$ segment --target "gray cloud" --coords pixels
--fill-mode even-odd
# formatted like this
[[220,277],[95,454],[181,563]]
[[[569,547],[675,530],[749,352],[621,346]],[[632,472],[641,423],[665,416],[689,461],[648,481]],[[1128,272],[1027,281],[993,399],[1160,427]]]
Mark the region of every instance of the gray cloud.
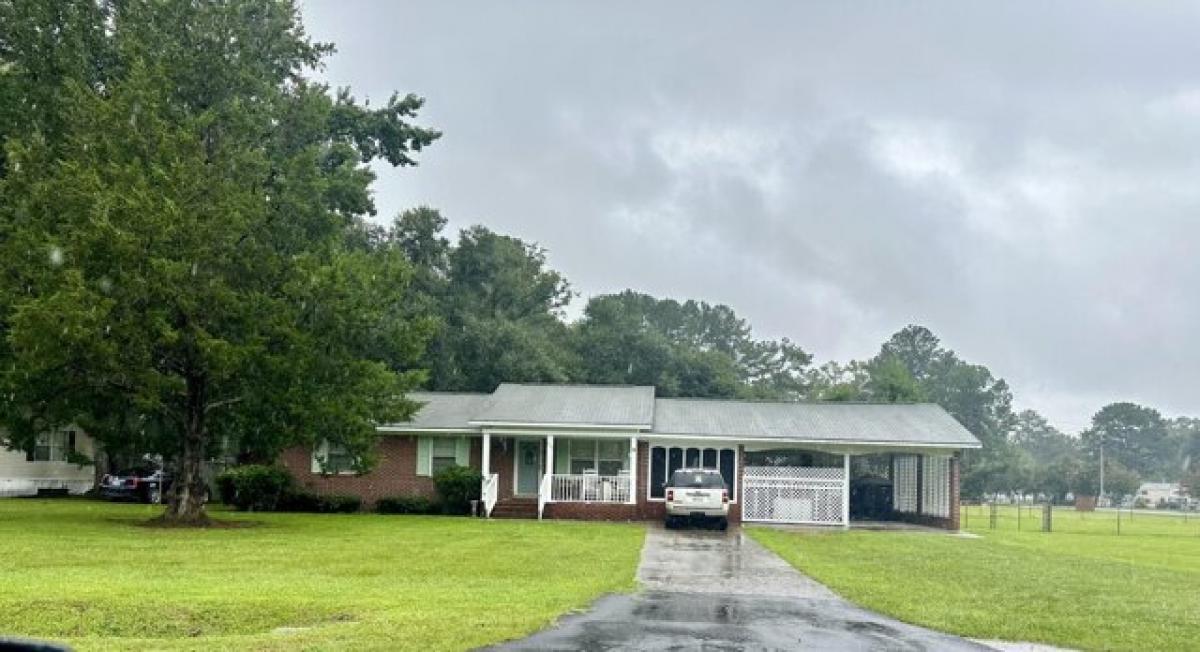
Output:
[[1140,400],[1171,413],[1200,414],[1195,387],[1200,366],[1197,244],[1200,226],[1200,41],[1194,37],[1198,5],[1117,3],[867,5],[779,3],[353,3],[309,1],[303,9],[310,32],[339,46],[326,75],[378,101],[394,90],[418,92],[429,99],[421,120],[447,133],[414,170],[379,169],[378,202],[382,217],[422,202],[441,208],[456,228],[477,222],[539,242],[584,296],[629,287],[661,295],[703,298],[732,305],[765,336],[790,336],[824,359],[869,356],[890,333],[911,321],[929,325],[948,345],[1011,380],[1020,406],[1036,407],[1065,429],[1078,429],[1104,401]]

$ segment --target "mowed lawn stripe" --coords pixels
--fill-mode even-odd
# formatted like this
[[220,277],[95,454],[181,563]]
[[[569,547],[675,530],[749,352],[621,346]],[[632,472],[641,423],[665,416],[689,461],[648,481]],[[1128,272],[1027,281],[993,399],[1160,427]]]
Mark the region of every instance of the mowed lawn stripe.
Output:
[[464,649],[525,635],[547,625],[563,613],[584,607],[601,594],[631,590],[645,530],[639,525],[598,523],[506,521],[443,517],[217,513],[222,520],[254,522],[253,527],[200,530],[157,529],[140,525],[160,508],[81,501],[0,500],[0,536],[6,554],[0,558],[0,632],[67,640],[82,650],[145,647],[161,649]]
[[[973,539],[917,532],[835,532],[810,534],[749,527],[750,535],[803,571],[858,604],[909,622],[969,637],[1042,642],[1069,647],[1103,650],[1200,649],[1196,617],[1200,612],[1200,572],[1140,563],[1136,554],[1114,559],[1102,559],[1103,551],[1120,557],[1111,540],[1099,541],[1102,550],[1080,555],[1078,548],[1096,544],[1094,535],[1066,535],[1016,532]],[[1200,541],[1180,537],[1175,543],[1182,555],[1200,556]],[[1125,545],[1136,548],[1137,542],[1130,540]]]

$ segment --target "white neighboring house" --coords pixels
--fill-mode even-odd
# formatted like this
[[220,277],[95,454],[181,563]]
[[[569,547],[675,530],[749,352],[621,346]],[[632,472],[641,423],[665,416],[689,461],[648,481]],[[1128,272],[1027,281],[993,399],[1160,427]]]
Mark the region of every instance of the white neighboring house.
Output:
[[92,440],[78,428],[66,427],[39,435],[34,451],[9,450],[0,444],[0,496],[19,496],[36,495],[40,489],[66,490],[72,494],[80,494],[89,490],[94,484],[94,471],[92,465],[79,465],[70,461],[73,452],[92,459],[94,452]]
[[1148,482],[1141,485],[1138,490],[1137,497],[1144,501],[1150,507],[1156,507],[1164,503],[1177,503],[1185,500],[1181,483],[1160,483]]

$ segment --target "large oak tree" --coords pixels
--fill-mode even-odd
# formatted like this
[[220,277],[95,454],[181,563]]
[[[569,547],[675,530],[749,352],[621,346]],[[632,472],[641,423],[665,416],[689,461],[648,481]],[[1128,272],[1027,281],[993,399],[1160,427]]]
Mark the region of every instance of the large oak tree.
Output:
[[439,134],[410,123],[422,101],[411,94],[372,108],[309,79],[331,49],[305,36],[294,4],[288,0],[157,1],[25,0],[0,3],[5,32],[0,41],[0,122],[5,150],[0,188],[0,381],[0,416],[14,446],[28,447],[39,430],[70,421],[85,424],[107,447],[150,440],[177,464],[177,480],[166,518],[184,523],[204,520],[201,464],[222,439],[265,451],[322,437],[347,444],[367,465],[374,422],[404,417],[413,408],[402,396],[423,377],[410,363],[421,356],[430,325],[404,310],[404,288],[412,273],[398,242],[372,237],[362,218],[373,211],[368,163],[378,158],[401,167]]

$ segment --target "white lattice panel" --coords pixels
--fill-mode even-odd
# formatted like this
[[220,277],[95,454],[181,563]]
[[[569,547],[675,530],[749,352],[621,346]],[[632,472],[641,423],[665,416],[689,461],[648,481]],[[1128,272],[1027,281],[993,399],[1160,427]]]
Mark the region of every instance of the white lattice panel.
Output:
[[745,467],[743,471],[743,520],[793,523],[842,524],[843,497],[845,489],[845,477],[843,468],[809,467]]
[[950,458],[946,456],[924,456],[923,460],[922,473],[922,491],[921,512],[926,515],[942,517],[950,517]]
[[897,455],[894,459],[893,496],[893,509],[898,512],[909,513],[916,513],[918,509],[917,479],[919,459],[916,455]]

